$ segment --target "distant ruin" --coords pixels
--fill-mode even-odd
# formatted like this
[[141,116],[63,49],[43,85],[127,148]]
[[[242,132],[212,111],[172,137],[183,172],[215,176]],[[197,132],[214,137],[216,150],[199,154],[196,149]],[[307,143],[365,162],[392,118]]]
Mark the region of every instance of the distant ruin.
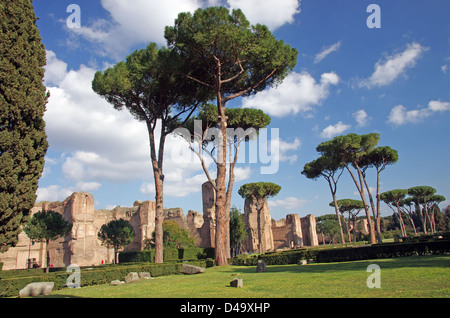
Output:
[[[272,220],[267,202],[267,200],[259,213],[251,199],[245,199],[244,212],[243,218],[247,228],[248,236],[243,243],[243,252],[253,253],[270,251],[279,249],[309,246],[318,246],[318,241],[315,217],[311,214],[301,218],[296,214],[288,214],[285,219],[278,221]],[[215,227],[213,223],[214,217],[214,190],[210,182],[206,182],[202,187],[203,195],[203,210],[204,216],[212,216],[212,226],[209,227],[210,231],[211,242],[214,242],[214,232]],[[205,229],[202,235],[206,235],[207,230]]]
[[[50,264],[55,267],[66,267],[71,264],[76,264],[80,266],[90,266],[111,263],[114,258],[113,250],[102,246],[97,234],[102,225],[114,220],[123,219],[129,221],[135,231],[135,239],[123,251],[139,251],[145,248],[155,229],[155,201],[134,202],[133,207],[117,207],[111,210],[95,210],[94,198],[90,193],[76,192],[62,202],[44,202],[36,203],[31,212],[33,214],[43,210],[52,210],[62,214],[66,220],[73,224],[72,231],[65,237],[49,243]],[[244,215],[249,232],[249,236],[245,242],[243,252],[258,252],[260,241],[263,252],[278,249],[318,245],[314,216],[310,215],[302,218],[295,214],[288,215],[285,220],[275,221],[271,219],[269,209],[265,206],[259,220],[251,206],[246,204]],[[212,185],[208,182],[202,185],[203,203],[203,214],[190,210],[186,216],[181,208],[164,209],[164,219],[174,221],[182,228],[188,231],[191,236],[195,238],[197,247],[215,247],[215,195]],[[45,243],[34,243],[26,236],[25,232],[21,232],[16,247],[10,249],[4,253],[0,253],[0,262],[3,262],[3,270],[28,268],[29,264],[41,267],[45,260]],[[258,230],[257,222],[260,222],[262,230]]]

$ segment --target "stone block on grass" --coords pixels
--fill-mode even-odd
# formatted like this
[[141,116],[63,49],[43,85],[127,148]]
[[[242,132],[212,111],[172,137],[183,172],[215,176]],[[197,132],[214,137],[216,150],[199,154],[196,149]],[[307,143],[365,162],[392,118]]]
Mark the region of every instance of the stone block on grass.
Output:
[[205,272],[205,268],[200,267],[192,265],[184,264],[183,264],[181,273],[182,272],[183,274],[190,275],[203,273]]
[[230,286],[232,287],[239,288],[243,288],[243,279],[237,278],[235,279],[230,282]]
[[137,272],[130,272],[125,278],[125,282],[127,283],[131,283],[139,280],[139,276]]
[[20,298],[25,297],[45,295],[50,295],[54,287],[54,282],[38,282],[34,283],[31,283],[27,285],[21,290],[20,289],[19,296]]

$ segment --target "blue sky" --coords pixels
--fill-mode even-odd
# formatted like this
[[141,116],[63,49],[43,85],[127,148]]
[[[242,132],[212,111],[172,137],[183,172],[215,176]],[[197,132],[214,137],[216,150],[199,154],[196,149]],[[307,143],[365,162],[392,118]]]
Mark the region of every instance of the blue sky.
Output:
[[[270,181],[281,185],[282,191],[269,201],[272,217],[278,220],[290,213],[322,215],[334,212],[329,206],[331,197],[326,180],[312,181],[300,174],[305,164],[318,157],[315,149],[318,144],[341,134],[378,132],[381,136],[379,145],[387,145],[399,151],[399,162],[382,173],[382,191],[419,185],[430,185],[437,189],[437,193],[450,199],[449,173],[450,97],[450,3],[446,0],[417,1],[413,0],[372,0],[368,1],[330,0],[172,0],[168,1],[138,0],[67,1],[35,0],[34,5],[42,38],[47,50],[46,85],[51,94],[45,117],[50,148],[47,155],[44,174],[39,183],[38,200],[63,200],[74,191],[85,191],[94,194],[97,209],[132,205],[135,200],[153,200],[154,196],[146,128],[125,111],[118,112],[91,90],[91,83],[95,72],[113,65],[135,50],[143,48],[151,41],[164,46],[163,26],[171,25],[179,12],[218,4],[233,8],[241,8],[252,24],[265,23],[277,37],[299,50],[298,62],[294,71],[277,89],[269,89],[253,97],[231,101],[229,107],[254,107],[262,109],[273,118],[269,130],[278,129],[280,138],[278,142],[280,165],[276,174],[261,174],[259,163],[238,165],[232,204],[242,209],[244,201],[237,193],[240,186],[247,182]],[[170,152],[187,146],[182,139],[168,138],[165,168],[165,206],[202,211],[201,185],[206,179],[199,163],[172,161]],[[337,197],[358,199],[355,186],[346,172],[338,185]],[[380,7],[381,28],[368,28],[369,4],[376,4]],[[78,5],[81,13],[80,28],[68,28],[67,21],[72,12],[66,12],[70,4]],[[375,171],[368,171],[369,185],[375,189]],[[392,213],[383,206],[385,215]],[[450,204],[448,199],[440,208]]]

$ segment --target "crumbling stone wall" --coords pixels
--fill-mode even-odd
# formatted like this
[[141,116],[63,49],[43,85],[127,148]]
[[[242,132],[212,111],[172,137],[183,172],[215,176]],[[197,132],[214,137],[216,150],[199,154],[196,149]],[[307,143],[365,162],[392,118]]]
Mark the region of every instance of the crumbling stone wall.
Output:
[[204,221],[202,226],[198,231],[200,238],[199,247],[215,247],[215,199],[216,201],[215,191],[212,182],[207,182],[202,185],[203,218]]
[[248,237],[244,242],[243,247],[249,252],[264,252],[274,250],[274,240],[272,232],[272,221],[268,205],[266,200],[259,211],[256,205],[256,199],[252,198],[247,198],[245,201],[243,218],[247,227]]
[[302,229],[304,245],[309,246],[318,246],[318,240],[316,228],[316,221],[314,215],[310,214],[300,219],[302,220],[301,221]]
[[296,214],[290,214],[285,217],[287,218],[278,221],[272,220],[272,229],[274,240],[274,249],[280,249],[300,247],[304,246],[303,242],[303,238],[301,221],[300,217]]
[[[135,240],[126,247],[124,251],[134,251],[143,250],[155,229],[155,201],[135,202],[132,207],[117,207],[111,210],[95,210],[95,204],[93,196],[89,193],[75,192],[63,202],[46,202],[36,203],[30,214],[32,215],[42,210],[52,210],[62,214],[66,220],[73,224],[71,233],[65,237],[49,243],[50,264],[56,267],[66,267],[71,264],[76,264],[80,266],[89,266],[112,262],[114,258],[114,251],[102,245],[97,236],[101,226],[113,220],[124,219],[130,222],[135,231]],[[266,201],[259,213],[256,207],[256,203],[249,200],[245,202],[244,219],[249,229],[249,237],[243,245],[248,252],[268,251],[281,248],[290,248],[300,246],[318,246],[314,215],[309,215],[301,219],[295,214],[288,215],[285,220],[275,221],[271,219],[270,212]],[[186,218],[181,208],[165,209],[164,213],[165,219],[173,220],[190,233],[196,240],[197,245],[201,247],[215,247],[215,192],[212,184],[208,182],[202,185],[203,203],[203,214],[190,210]],[[45,243],[38,242],[33,244],[23,231],[19,236],[18,244],[4,253],[0,253],[0,262],[4,262],[2,270],[27,268],[29,259],[34,259],[37,265],[42,266],[45,260]]]

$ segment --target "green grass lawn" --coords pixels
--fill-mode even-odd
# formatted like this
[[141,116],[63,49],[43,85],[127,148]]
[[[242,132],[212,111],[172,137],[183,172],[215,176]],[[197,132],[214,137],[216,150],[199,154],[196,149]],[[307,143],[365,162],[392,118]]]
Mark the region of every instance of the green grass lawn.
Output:
[[[120,286],[100,285],[54,291],[50,297],[84,297],[107,298],[258,298],[303,298],[342,297],[363,298],[378,297],[382,298],[401,297],[450,297],[450,256],[420,256],[388,259],[335,263],[309,264],[302,266],[297,265],[267,266],[267,273],[256,273],[255,267],[233,266],[208,268],[204,274],[188,276],[180,275],[157,277],[152,280],[141,280],[137,282]],[[371,289],[367,287],[367,280],[371,273],[367,272],[367,267],[371,264],[378,264],[381,269],[381,288]],[[231,288],[228,283],[235,278],[243,278],[244,288]]]

